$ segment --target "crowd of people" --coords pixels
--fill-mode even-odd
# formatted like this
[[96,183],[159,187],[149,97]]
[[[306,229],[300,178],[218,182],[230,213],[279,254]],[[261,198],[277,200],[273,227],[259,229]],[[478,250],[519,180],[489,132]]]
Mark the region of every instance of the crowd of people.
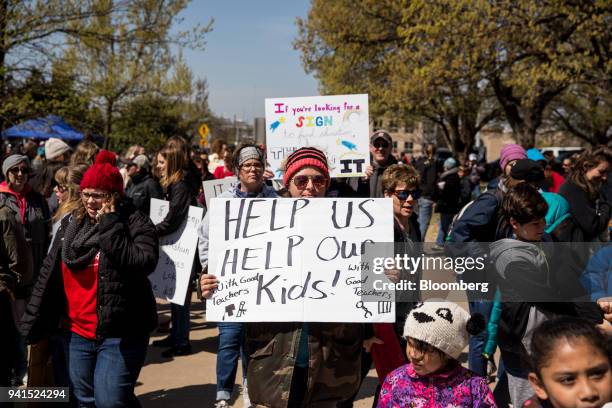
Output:
[[[609,177],[612,149],[598,145],[559,162],[555,157],[515,144],[504,145],[497,161],[488,164],[476,154],[439,159],[435,144],[426,144],[420,157],[396,159],[390,134],[379,129],[370,136],[371,164],[361,178],[337,179],[330,177],[330,164],[324,152],[312,146],[298,148],[283,162],[283,189],[275,190],[263,146],[247,142],[235,147],[215,139],[210,150],[194,147],[182,137],[172,136],[157,153],[135,145],[120,156],[85,140],[74,146],[52,137],[42,147],[31,140],[0,152],[0,328],[0,386],[69,386],[73,405],[83,407],[140,406],[133,391],[149,347],[163,347],[162,357],[191,355],[190,308],[194,290],[202,300],[212,297],[219,284],[217,277],[208,271],[210,219],[206,213],[198,229],[198,248],[184,305],[171,304],[170,335],[150,343],[150,335],[158,326],[156,304],[148,277],[158,263],[160,239],[180,229],[191,205],[206,208],[202,181],[236,176],[238,183],[221,198],[293,198],[364,197],[392,199],[395,248],[407,253],[426,239],[434,213],[439,213],[437,236],[432,238],[431,253],[456,257],[486,255],[488,276],[495,276],[494,298],[484,299],[467,292],[467,309],[451,301],[418,299],[397,304],[395,324],[374,324],[297,322],[251,323],[220,322],[216,369],[216,407],[229,406],[241,361],[244,406],[287,407],[351,407],[369,370],[376,365],[380,380],[374,396],[374,407],[495,407],[600,407],[612,400],[612,248],[610,244],[612,181]],[[168,214],[156,225],[148,217],[152,197],[169,201]],[[594,244],[586,257],[572,256],[577,243]],[[393,283],[404,278],[399,270],[384,272]],[[461,362],[467,347],[467,367]]]

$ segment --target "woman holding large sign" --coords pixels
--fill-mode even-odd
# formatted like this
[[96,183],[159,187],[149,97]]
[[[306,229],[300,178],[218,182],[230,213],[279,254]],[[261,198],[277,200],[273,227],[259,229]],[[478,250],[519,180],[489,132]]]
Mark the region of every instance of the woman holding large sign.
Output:
[[[357,391],[360,383],[360,354],[363,338],[363,324],[282,322],[284,323],[246,323],[246,346],[249,357],[247,373],[249,396],[253,405],[258,405],[278,407],[319,405],[334,406],[339,402],[347,399]],[[330,181],[328,164],[324,153],[314,148],[305,147],[297,150],[288,157],[285,165],[284,182],[292,198],[316,198],[325,197]],[[217,281],[215,275],[202,275],[201,286],[203,296],[209,298],[217,287]]]
[[[239,183],[230,190],[223,193],[218,197],[247,198],[270,198],[277,197],[275,190],[264,183],[265,160],[263,151],[257,146],[253,144],[243,144],[235,152],[232,162],[232,167],[238,176]],[[232,322],[219,322],[219,345],[217,356],[216,372],[217,376],[217,386],[216,407],[228,407],[235,380],[238,359],[244,346],[244,324]],[[205,271],[208,265],[209,239],[209,213],[207,213],[198,231],[200,261]],[[208,296],[212,295],[212,289],[208,289],[211,283],[216,288],[216,276],[203,274],[201,279],[203,294]],[[246,372],[246,357],[243,357],[243,373]],[[249,405],[245,400],[245,406]]]
[[[183,138],[176,137],[170,139],[157,155],[157,168],[161,176],[160,183],[164,191],[164,197],[169,203],[168,213],[162,222],[155,226],[160,239],[180,229],[188,215],[190,205],[196,205],[196,198],[198,190],[199,178],[190,170],[189,149]],[[171,332],[169,336],[153,342],[153,346],[170,347],[162,353],[162,357],[167,357],[187,355],[191,353],[191,347],[189,338],[190,326],[190,312],[191,290],[188,289],[184,305],[171,303]]]

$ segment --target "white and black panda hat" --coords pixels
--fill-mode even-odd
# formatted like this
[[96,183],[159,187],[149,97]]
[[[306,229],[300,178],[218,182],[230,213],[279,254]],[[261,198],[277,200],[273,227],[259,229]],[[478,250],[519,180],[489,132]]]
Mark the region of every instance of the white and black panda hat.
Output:
[[478,314],[472,316],[460,306],[452,302],[444,301],[433,301],[418,304],[408,313],[404,328],[404,336],[419,340],[436,348],[453,358],[457,359],[468,344],[470,334],[474,335],[482,331],[485,325],[485,321],[482,315]]

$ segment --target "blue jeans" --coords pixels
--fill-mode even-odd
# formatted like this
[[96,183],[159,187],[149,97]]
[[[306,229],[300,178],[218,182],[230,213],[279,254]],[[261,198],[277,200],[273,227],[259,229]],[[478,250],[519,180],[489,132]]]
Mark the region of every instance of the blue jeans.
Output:
[[420,230],[422,242],[425,242],[426,233],[432,216],[434,202],[427,198],[421,197],[418,201],[418,208],[419,212],[418,215],[418,219]]
[[244,348],[244,341],[245,331],[244,324],[240,323],[228,323],[218,322],[219,336],[219,344],[216,363],[217,385],[217,400],[229,400],[234,386],[237,369],[238,358],[240,357],[242,361],[242,370],[244,378],[246,378],[247,358]]
[[171,331],[170,336],[173,342],[173,347],[189,346],[190,318],[191,289],[188,292],[184,306],[172,303],[171,306]]
[[437,239],[437,245],[442,246],[444,245],[445,240],[448,233],[453,220],[454,214],[444,213],[440,213],[440,218],[439,229]]
[[140,405],[134,393],[134,388],[141,369],[144,363],[149,340],[149,336],[145,335],[135,338],[109,338],[99,341],[86,339],[72,332],[66,333],[68,367],[70,383],[80,407],[104,408],[109,407],[132,407]]
[[[487,361],[482,355],[487,338],[487,331],[483,330],[482,332],[476,335],[470,335],[469,341],[468,364],[470,369],[480,376],[486,378],[487,370]],[[486,320],[487,324],[493,307],[493,302],[489,301],[468,301],[470,315],[477,313],[481,313]]]

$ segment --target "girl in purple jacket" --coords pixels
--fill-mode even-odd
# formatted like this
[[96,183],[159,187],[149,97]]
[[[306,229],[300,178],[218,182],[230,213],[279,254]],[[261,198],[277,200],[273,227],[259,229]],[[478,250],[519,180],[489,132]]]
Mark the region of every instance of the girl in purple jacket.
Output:
[[471,317],[467,312],[455,303],[446,302],[428,302],[419,304],[409,313],[404,328],[404,335],[407,339],[407,354],[411,362],[390,373],[385,380],[379,397],[378,408],[407,407],[496,407],[495,401],[485,379],[462,367],[457,359],[468,343],[469,334],[476,334],[484,329],[485,322],[483,316],[478,314]]

